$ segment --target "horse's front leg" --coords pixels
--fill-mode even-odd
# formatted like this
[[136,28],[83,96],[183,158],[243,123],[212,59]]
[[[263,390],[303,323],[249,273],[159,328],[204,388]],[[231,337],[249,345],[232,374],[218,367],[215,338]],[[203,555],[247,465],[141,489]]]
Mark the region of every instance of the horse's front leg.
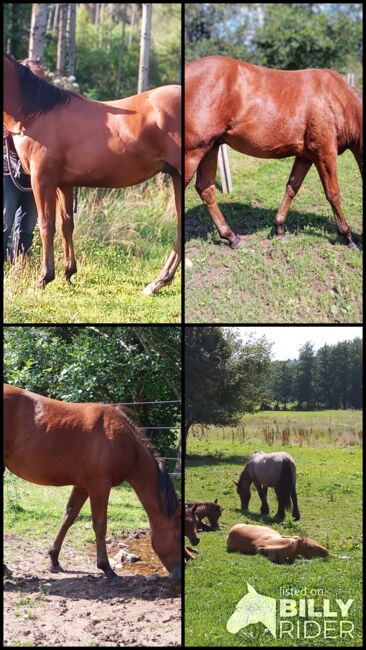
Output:
[[64,279],[69,282],[71,277],[77,270],[76,261],[74,252],[73,239],[74,222],[73,217],[73,191],[72,187],[59,187],[57,193],[57,201],[60,215],[61,225],[61,231],[63,243],[64,259]]
[[74,523],[81,509],[88,497],[87,492],[81,488],[73,487],[65,512],[63,521],[57,536],[50,549],[49,554],[51,562],[50,570],[54,572],[62,571],[58,559],[62,544],[66,534],[71,525]]
[[31,182],[37,209],[40,232],[42,243],[42,264],[41,275],[39,279],[39,286],[43,288],[54,279],[55,275],[54,256],[55,215],[56,191],[56,186],[44,175],[39,175],[35,173],[31,173]]
[[296,157],[286,187],[285,193],[280,206],[274,220],[275,231],[277,236],[281,238],[285,238],[285,224],[289,208],[292,202],[300,188],[304,179],[312,164],[312,162],[308,160]]
[[107,512],[110,489],[109,485],[103,486],[97,491],[90,494],[90,498],[93,524],[93,528],[96,536],[97,556],[97,567],[102,570],[103,570],[108,580],[110,580],[117,577],[117,575],[110,566],[106,550],[106,542],[105,542],[107,526]]
[[230,244],[231,248],[235,249],[240,247],[244,241],[232,231],[221,211],[217,203],[216,197],[215,180],[217,168],[218,154],[219,146],[213,146],[211,150],[206,153],[199,165],[197,171],[196,183],[195,187],[200,196],[202,201],[207,208],[221,238],[227,240]]
[[269,513],[269,508],[267,496],[268,489],[266,486],[262,486],[258,481],[254,481],[254,484],[257,490],[259,496],[261,500],[261,507],[260,512],[264,515],[268,515]]
[[176,270],[179,265],[181,258],[181,249],[182,245],[181,238],[181,219],[182,211],[181,188],[181,175],[176,172],[172,176],[175,197],[175,201],[177,216],[177,226],[176,243],[166,263],[158,276],[155,280],[145,287],[143,291],[144,295],[150,295],[157,294],[162,287],[171,283],[173,279]]

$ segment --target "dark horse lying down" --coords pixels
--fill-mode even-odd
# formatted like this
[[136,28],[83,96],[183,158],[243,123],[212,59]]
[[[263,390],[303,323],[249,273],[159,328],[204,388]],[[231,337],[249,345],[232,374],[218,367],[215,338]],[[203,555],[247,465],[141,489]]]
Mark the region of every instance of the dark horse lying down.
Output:
[[226,143],[237,151],[259,158],[285,158],[291,156],[295,158],[282,202],[274,220],[276,235],[284,238],[286,217],[290,206],[312,164],[316,166],[327,198],[331,205],[338,231],[344,236],[350,248],[355,248],[350,228],[342,212],[340,191],[337,175],[337,157],[347,149],[351,150],[362,172],[363,149],[362,126],[362,99],[340,74],[328,69],[310,69],[291,71],[273,70],[225,57],[211,56],[187,64],[185,75],[185,184],[187,185],[197,170],[196,188],[222,238],[228,240],[232,248],[237,248],[243,243],[227,223],[216,201],[215,180],[219,145]]
[[64,276],[67,281],[77,271],[72,237],[73,233],[72,186],[120,188],[138,184],[151,178],[160,172],[170,173],[173,181],[178,222],[176,243],[165,265],[156,279],[145,287],[144,293],[153,294],[172,281],[180,260],[181,249],[181,88],[177,85],[163,86],[132,97],[106,102],[97,102],[53,86],[35,76],[28,68],[19,64],[8,55],[4,55],[4,122],[13,139],[15,148],[25,170],[31,174],[31,182],[37,208],[43,253],[42,271],[39,283],[42,288],[55,278],[54,247],[56,199],[60,213],[64,253]]
[[280,452],[266,453],[259,451],[253,453],[247,462],[238,482],[234,481],[237,487],[237,492],[240,497],[242,510],[248,509],[250,497],[250,486],[253,481],[262,503],[261,509],[261,513],[265,515],[269,514],[269,507],[267,499],[267,491],[268,487],[273,487],[276,493],[278,501],[278,511],[276,515],[278,519],[283,520],[285,516],[285,509],[289,509],[292,499],[293,507],[293,516],[296,520],[300,520],[300,513],[298,507],[296,489],[296,467],[293,458],[286,452]]
[[46,398],[31,392],[4,384],[4,461],[6,468],[25,480],[42,485],[58,486],[73,485],[61,528],[49,552],[52,571],[60,571],[59,555],[64,538],[88,497],[90,501],[97,548],[97,565],[110,580],[116,575],[110,566],[106,551],[107,506],[111,488],[126,480],[133,488],[147,513],[150,522],[152,547],[165,567],[175,578],[179,578],[181,571],[181,510],[172,483],[156,450],[140,433],[121,408],[113,405],[92,403],[68,403]]

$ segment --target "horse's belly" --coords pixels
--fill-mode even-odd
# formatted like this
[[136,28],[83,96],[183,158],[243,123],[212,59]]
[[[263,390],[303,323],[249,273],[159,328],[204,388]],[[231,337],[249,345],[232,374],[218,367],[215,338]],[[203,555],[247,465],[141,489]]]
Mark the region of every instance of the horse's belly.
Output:
[[47,465],[47,471],[43,472],[40,468],[35,469],[35,467],[30,464],[24,463],[24,458],[21,459],[21,462],[17,462],[17,458],[5,459],[5,466],[14,474],[20,478],[29,482],[41,485],[54,486],[74,485],[74,480],[70,477],[64,475],[61,479],[56,470],[54,473]]
[[244,134],[237,134],[229,135],[227,134],[224,139],[227,144],[238,152],[254,157],[266,159],[281,158],[285,158],[291,156],[295,156],[301,153],[301,148],[298,143],[291,142],[287,143],[276,141],[267,141],[264,143],[258,136],[258,139]]

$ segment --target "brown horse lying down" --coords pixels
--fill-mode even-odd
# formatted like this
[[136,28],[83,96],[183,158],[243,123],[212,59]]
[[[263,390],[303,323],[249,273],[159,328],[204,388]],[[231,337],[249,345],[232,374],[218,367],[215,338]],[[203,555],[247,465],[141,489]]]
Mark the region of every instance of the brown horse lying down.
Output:
[[206,530],[210,528],[201,521],[206,517],[210,521],[211,529],[215,529],[219,528],[219,523],[218,521],[224,509],[218,504],[217,498],[214,502],[187,502],[186,506],[190,507],[194,507],[195,514],[197,518],[198,522],[197,529],[201,529]]
[[312,540],[302,537],[295,536],[291,537],[284,537],[278,532],[269,527],[246,524],[237,524],[232,527],[227,538],[227,546],[229,551],[236,551],[246,554],[251,555],[259,553],[264,555],[273,562],[279,563],[291,562],[298,556],[302,556],[307,559],[318,557],[328,557],[328,550]]

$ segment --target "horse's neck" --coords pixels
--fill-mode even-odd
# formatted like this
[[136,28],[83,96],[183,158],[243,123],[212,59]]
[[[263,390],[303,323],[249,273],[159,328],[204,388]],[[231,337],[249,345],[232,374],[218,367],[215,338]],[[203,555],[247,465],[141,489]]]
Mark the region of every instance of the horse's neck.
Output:
[[167,518],[162,511],[161,500],[159,490],[158,468],[155,460],[147,449],[146,457],[144,460],[142,468],[137,467],[137,470],[131,478],[129,482],[135,491],[149,518],[150,526],[152,530],[160,526],[162,521]]

